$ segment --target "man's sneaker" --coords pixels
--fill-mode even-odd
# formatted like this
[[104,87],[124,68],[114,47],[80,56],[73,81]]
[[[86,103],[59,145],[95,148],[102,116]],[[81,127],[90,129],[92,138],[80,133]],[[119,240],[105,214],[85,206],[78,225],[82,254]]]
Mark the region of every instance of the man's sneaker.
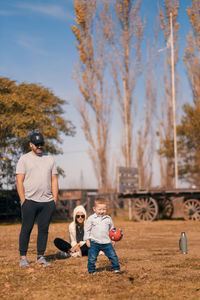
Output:
[[20,258],[20,264],[19,262],[20,267],[30,267],[29,263],[28,262],[26,257],[22,257],[24,258]]
[[70,253],[68,252],[61,251],[59,256],[62,258],[67,258],[71,257]]
[[39,257],[41,258],[36,258],[36,265],[46,267],[46,266],[50,266],[50,263],[46,261],[46,258],[45,260],[44,256]]

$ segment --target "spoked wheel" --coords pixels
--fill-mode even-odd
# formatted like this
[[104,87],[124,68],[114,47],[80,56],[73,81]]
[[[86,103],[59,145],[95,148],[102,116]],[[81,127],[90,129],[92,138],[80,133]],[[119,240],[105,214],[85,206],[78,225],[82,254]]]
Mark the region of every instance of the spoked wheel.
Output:
[[189,199],[185,201],[183,205],[183,215],[185,220],[200,220],[200,202],[196,199]]
[[159,219],[170,219],[172,217],[174,209],[172,201],[170,199],[164,198],[166,199],[160,199],[158,203],[159,207]]
[[153,198],[149,197],[145,197],[143,198],[138,198],[134,200],[133,205],[133,214],[136,220],[139,221],[154,221],[158,213],[158,206],[156,202]]

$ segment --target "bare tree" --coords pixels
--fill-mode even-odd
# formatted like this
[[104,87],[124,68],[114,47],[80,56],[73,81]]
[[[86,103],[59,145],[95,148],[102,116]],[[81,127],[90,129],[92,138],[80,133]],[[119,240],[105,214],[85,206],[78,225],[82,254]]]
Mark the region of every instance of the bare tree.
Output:
[[180,172],[182,179],[188,183],[193,184],[197,187],[199,186],[200,174],[200,134],[199,136],[200,128],[200,59],[200,0],[191,0],[191,7],[187,7],[187,14],[188,14],[191,26],[192,27],[187,37],[187,44],[184,57],[183,59],[186,65],[188,78],[192,92],[193,98],[193,104],[185,104],[183,107],[183,113],[180,124],[177,129],[178,129],[179,141],[180,165]]
[[192,28],[192,29],[187,37],[187,47],[185,52],[184,61],[187,68],[189,82],[192,90],[194,103],[195,105],[199,105],[200,103],[200,1],[198,0],[192,0],[191,6],[192,7],[187,9],[187,13],[189,17]]
[[109,187],[108,174],[108,161],[107,156],[109,137],[110,112],[111,110],[110,98],[106,96],[105,76],[106,62],[105,49],[106,51],[105,40],[101,28],[101,20],[97,14],[97,0],[75,0],[74,9],[75,7],[76,20],[75,18],[76,25],[71,26],[77,40],[77,44],[76,45],[79,52],[80,62],[76,69],[75,76],[82,96],[79,102],[78,107],[82,121],[82,128],[86,138],[89,143],[89,154],[93,164],[98,184],[99,190],[103,192],[107,191]]
[[[163,32],[167,47],[167,51],[164,52],[164,59],[165,65],[163,78],[164,86],[164,94],[161,111],[161,115],[159,127],[160,149],[160,155],[162,155],[163,159],[160,158],[160,167],[163,174],[161,174],[162,180],[162,184],[167,187],[172,187],[173,185],[174,170],[173,165],[173,126],[172,103],[172,90],[171,88],[172,84],[171,71],[172,73],[171,55],[169,43],[171,37],[170,32],[170,12],[172,15],[172,21],[174,36],[173,45],[174,43],[174,67],[175,71],[178,60],[178,53],[179,45],[178,34],[179,24],[176,22],[178,14],[179,2],[178,0],[164,0],[164,9],[160,8],[159,10],[160,20],[160,25]],[[176,87],[177,85],[177,72],[176,74]]]
[[146,83],[145,87],[146,93],[146,97],[144,111],[144,115],[140,123],[140,130],[138,131],[137,146],[137,150],[136,155],[139,174],[139,188],[149,187],[152,185],[153,163],[153,155],[155,148],[155,124],[156,107],[157,103],[156,70],[158,57],[157,56],[157,43],[156,43],[159,31],[159,27],[157,25],[155,28],[155,34],[153,39],[152,44],[149,42],[147,46],[147,51],[146,74]]
[[103,24],[104,34],[112,50],[110,58],[111,66],[111,72],[116,92],[116,97],[118,101],[120,110],[122,123],[124,128],[123,133],[122,151],[124,158],[126,167],[132,167],[133,145],[133,133],[135,113],[133,112],[134,108],[134,101],[133,94],[138,76],[142,73],[141,60],[141,41],[142,41],[144,25],[139,15],[139,11],[141,0],[132,1],[134,0],[117,0],[113,1],[115,8],[115,14],[112,19],[110,10],[111,10],[113,6],[109,6],[109,1],[104,0],[103,3],[105,13],[104,15]]

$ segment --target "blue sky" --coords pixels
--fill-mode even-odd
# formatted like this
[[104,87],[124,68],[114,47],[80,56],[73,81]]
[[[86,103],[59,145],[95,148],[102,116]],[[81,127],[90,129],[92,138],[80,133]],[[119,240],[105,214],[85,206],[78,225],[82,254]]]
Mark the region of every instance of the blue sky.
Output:
[[[74,19],[73,0],[0,0],[0,76],[9,78],[19,82],[36,83],[40,83],[44,86],[49,88],[58,96],[68,101],[68,105],[64,106],[65,112],[65,118],[71,120],[77,128],[77,133],[75,137],[65,137],[62,146],[64,154],[54,158],[56,162],[65,170],[66,178],[60,180],[60,188],[85,187],[96,188],[96,182],[90,160],[87,153],[88,146],[80,127],[80,119],[74,105],[75,101],[79,94],[76,83],[72,77],[72,73],[75,65],[78,60],[78,54],[75,45],[75,39],[71,29],[71,25]],[[146,19],[147,23],[144,39],[144,43],[155,21],[157,14],[157,5],[162,5],[162,1],[154,0],[142,0],[141,13]],[[185,10],[192,0],[180,0],[180,6],[179,15],[181,44],[180,51],[180,58],[184,55],[185,38],[190,29],[188,17]],[[191,95],[186,76],[186,71],[183,62],[180,61],[179,65],[180,75],[180,86],[182,102],[191,101]],[[144,97],[143,92],[144,83],[141,78],[135,92],[138,98]],[[111,146],[112,149],[118,150],[117,141],[113,140]],[[163,40],[160,40],[160,45],[164,47]]]

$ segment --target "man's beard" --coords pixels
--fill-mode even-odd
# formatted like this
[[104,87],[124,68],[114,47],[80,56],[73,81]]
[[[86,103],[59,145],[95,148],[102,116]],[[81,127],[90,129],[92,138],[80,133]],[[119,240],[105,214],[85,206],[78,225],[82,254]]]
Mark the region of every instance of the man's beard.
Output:
[[43,151],[40,147],[41,152],[39,153],[38,154],[37,149],[40,149],[38,148],[34,149],[33,147],[32,149],[37,156],[42,156],[43,152]]

